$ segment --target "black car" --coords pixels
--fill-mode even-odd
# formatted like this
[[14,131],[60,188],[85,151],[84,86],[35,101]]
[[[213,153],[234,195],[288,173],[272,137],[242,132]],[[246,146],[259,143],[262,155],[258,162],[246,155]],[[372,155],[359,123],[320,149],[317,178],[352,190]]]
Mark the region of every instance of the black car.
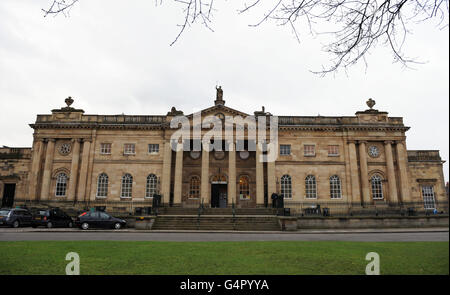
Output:
[[44,226],[48,228],[57,227],[69,227],[69,228],[73,227],[74,222],[73,222],[72,218],[59,208],[52,208],[50,209],[46,209],[36,210],[33,215],[33,227]]
[[85,212],[78,216],[75,221],[75,224],[82,229],[86,230],[90,228],[108,228],[119,229],[126,226],[126,221],[118,218],[113,217],[108,214],[104,212],[98,211],[88,211],[90,212]]
[[28,226],[32,225],[32,216],[31,212],[26,209],[19,208],[16,208],[12,209],[0,209],[0,225],[5,226],[10,226],[16,228],[20,227],[21,226]]

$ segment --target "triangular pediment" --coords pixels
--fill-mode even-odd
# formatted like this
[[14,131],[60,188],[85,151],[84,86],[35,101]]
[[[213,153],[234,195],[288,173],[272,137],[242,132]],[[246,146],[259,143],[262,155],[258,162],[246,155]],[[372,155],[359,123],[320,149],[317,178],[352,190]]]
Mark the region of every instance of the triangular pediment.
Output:
[[[229,107],[222,105],[217,105],[201,110],[201,112],[202,117],[203,117],[211,115],[223,114],[225,116],[241,116],[245,118],[246,117],[250,115],[248,114]],[[191,118],[192,118],[194,114],[190,114],[186,117]]]

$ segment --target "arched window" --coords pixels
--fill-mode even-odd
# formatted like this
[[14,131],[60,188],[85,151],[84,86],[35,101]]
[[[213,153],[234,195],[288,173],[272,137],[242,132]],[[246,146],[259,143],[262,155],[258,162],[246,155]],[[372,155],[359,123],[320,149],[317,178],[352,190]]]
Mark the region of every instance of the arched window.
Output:
[[131,198],[132,196],[132,188],[133,178],[130,174],[126,174],[122,177],[121,192],[121,197],[124,198]]
[[155,174],[151,174],[147,176],[146,187],[146,198],[150,198],[157,194],[157,177]]
[[291,199],[292,197],[292,183],[291,176],[287,175],[283,175],[281,178],[281,196],[286,199]]
[[383,194],[382,179],[379,175],[375,175],[371,177],[372,199],[373,197],[374,201],[376,199],[383,199]]
[[315,176],[311,175],[308,175],[305,180],[305,186],[306,198],[310,199],[314,199],[317,198],[317,189],[316,180]]
[[335,175],[334,175],[330,177],[330,195],[331,199],[337,199],[341,198],[341,182],[339,176]]
[[108,191],[108,175],[104,173],[101,173],[98,178],[97,193],[97,197],[103,198],[107,197]]
[[64,173],[60,173],[57,175],[56,184],[56,196],[60,197],[64,197],[66,196],[67,180],[67,175]]
[[249,181],[249,177],[247,176],[240,176],[239,181],[239,195],[241,200],[249,200],[250,198]]
[[190,180],[190,187],[189,194],[189,198],[196,199],[200,197],[200,177],[198,176],[192,176]]

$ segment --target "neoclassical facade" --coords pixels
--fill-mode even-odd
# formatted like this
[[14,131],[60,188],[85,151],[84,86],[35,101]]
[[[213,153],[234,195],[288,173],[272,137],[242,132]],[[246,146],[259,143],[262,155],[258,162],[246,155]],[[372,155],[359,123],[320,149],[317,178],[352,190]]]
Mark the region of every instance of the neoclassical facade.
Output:
[[[136,206],[151,206],[154,194],[160,194],[165,206],[198,207],[201,202],[208,207],[230,207],[233,203],[239,208],[252,208],[269,206],[273,192],[282,195],[287,206],[308,206],[312,204],[334,205],[346,209],[378,206],[397,208],[414,206],[419,209],[437,209],[447,212],[448,200],[446,196],[441,158],[437,150],[420,151],[406,149],[406,128],[401,117],[389,117],[388,113],[373,109],[375,102],[371,99],[367,102],[369,109],[357,112],[354,116],[328,117],[278,116],[276,160],[267,162],[256,160],[266,153],[261,143],[249,137],[249,130],[240,138],[232,128],[233,135],[243,142],[244,150],[237,150],[237,141],[221,140],[222,150],[190,150],[198,137],[185,138],[177,143],[170,140],[178,128],[170,128],[170,121],[184,113],[174,108],[165,115],[134,116],[130,115],[90,115],[72,107],[73,100],[69,97],[66,101],[67,106],[44,115],[37,115],[36,121],[30,125],[34,132],[32,148],[0,148],[0,194],[3,206],[10,206],[24,203],[79,207],[103,205],[111,211],[130,210]],[[201,111],[201,118],[212,115],[223,121],[229,116],[245,118],[250,115],[226,106],[219,86],[214,105]],[[269,119],[274,116],[263,109],[251,115]],[[199,131],[202,137],[212,129],[202,126]],[[185,114],[193,129],[193,114]],[[267,125],[266,132],[269,139],[269,123]]]

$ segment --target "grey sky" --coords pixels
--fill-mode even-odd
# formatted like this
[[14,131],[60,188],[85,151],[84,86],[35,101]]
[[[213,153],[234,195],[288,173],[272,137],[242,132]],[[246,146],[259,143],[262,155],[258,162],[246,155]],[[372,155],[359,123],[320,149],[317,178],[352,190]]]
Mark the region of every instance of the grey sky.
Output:
[[[73,107],[84,109],[87,114],[165,114],[173,105],[187,113],[211,106],[214,100],[216,84],[222,85],[227,106],[251,113],[263,106],[274,115],[321,115],[328,116],[353,115],[357,111],[367,109],[365,102],[370,96],[377,101],[376,109],[389,112],[390,116],[404,117],[404,123],[412,128],[407,133],[407,149],[439,149],[443,159],[449,160],[449,80],[448,57],[449,48],[448,29],[438,30],[433,23],[414,26],[412,35],[408,36],[405,51],[409,57],[418,57],[427,63],[414,66],[413,71],[392,63],[391,53],[380,46],[368,56],[368,69],[362,64],[350,69],[347,74],[343,72],[323,78],[309,72],[317,69],[330,57],[320,51],[322,39],[302,33],[302,43],[298,44],[289,28],[268,23],[256,28],[247,26],[258,21],[258,14],[238,15],[235,10],[241,6],[229,1],[217,1],[212,32],[197,24],[190,28],[173,47],[168,46],[178,33],[177,24],[183,21],[179,5],[166,0],[162,6],[155,7],[154,1],[92,0],[81,0],[71,12],[70,17],[44,17],[40,9],[48,6],[51,0],[1,0],[0,5],[0,145],[15,146],[32,146],[32,130],[27,124],[34,122],[37,114],[50,113],[51,109],[62,107],[67,96],[71,95],[75,100]],[[448,163],[443,170],[448,181]]]

